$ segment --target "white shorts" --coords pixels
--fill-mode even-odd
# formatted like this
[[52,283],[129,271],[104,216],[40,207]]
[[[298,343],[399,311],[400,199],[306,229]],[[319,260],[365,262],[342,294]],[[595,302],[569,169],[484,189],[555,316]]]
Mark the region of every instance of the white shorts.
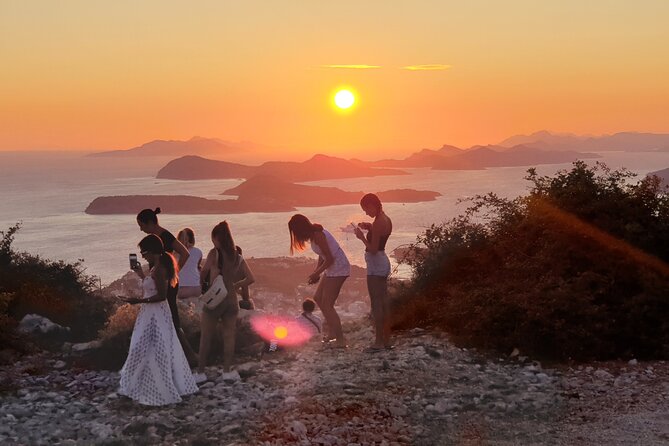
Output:
[[384,251],[378,251],[373,254],[369,252],[365,252],[365,258],[367,269],[367,276],[375,276],[388,277],[390,273],[391,269],[390,262],[388,257]]

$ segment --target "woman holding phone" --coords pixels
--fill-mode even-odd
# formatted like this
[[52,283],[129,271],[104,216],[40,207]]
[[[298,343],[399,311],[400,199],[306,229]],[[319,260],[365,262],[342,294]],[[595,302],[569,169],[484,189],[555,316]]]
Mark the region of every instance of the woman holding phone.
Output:
[[[127,396],[144,405],[159,406],[179,402],[184,395],[195,393],[198,389],[173,324],[167,297],[169,287],[175,285],[177,280],[176,264],[173,256],[165,251],[162,241],[158,236],[150,234],[139,242],[142,257],[149,263],[149,275],[139,274],[142,279],[143,298],[124,298],[127,303],[141,305],[133,330],[128,356],[120,374],[120,384],[118,393]],[[138,273],[142,269],[136,267]]]
[[[154,210],[150,209],[145,209],[138,213],[136,220],[141,231],[150,234],[157,235],[163,243],[164,248],[167,253],[179,255],[177,272],[185,265],[190,255],[188,250],[180,241],[176,239],[172,233],[158,224],[158,214],[162,211],[159,207]],[[167,300],[171,311],[173,323],[184,351],[189,361],[193,364],[197,364],[198,358],[187,339],[185,334],[181,326],[177,303],[177,297],[179,289],[179,284],[178,279],[175,283],[169,285],[167,296]]]
[[[369,352],[379,351],[385,348],[391,348],[390,339],[390,326],[387,296],[387,280],[390,273],[390,262],[385,252],[386,243],[392,232],[392,221],[383,210],[382,204],[377,195],[369,193],[363,196],[360,202],[361,207],[366,214],[374,219],[372,223],[366,222],[359,223],[355,229],[356,237],[362,241],[365,246],[365,259],[367,270],[367,283],[375,329],[375,342],[365,350]],[[363,229],[368,232],[365,236]]]

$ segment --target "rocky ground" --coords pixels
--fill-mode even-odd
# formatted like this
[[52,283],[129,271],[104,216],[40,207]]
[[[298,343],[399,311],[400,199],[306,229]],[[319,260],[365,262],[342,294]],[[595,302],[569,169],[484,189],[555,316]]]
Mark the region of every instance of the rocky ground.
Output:
[[669,443],[669,362],[621,362],[547,368],[520,355],[508,358],[497,358],[453,346],[443,334],[416,330],[397,335],[395,349],[372,354],[361,351],[373,339],[370,327],[360,321],[346,324],[350,349],[342,350],[312,344],[294,350],[268,354],[261,358],[241,358],[236,367],[240,377],[223,380],[219,367],[211,367],[207,373],[210,379],[198,392],[177,405],[160,408],[143,407],[115,393],[119,373],[71,368],[69,359],[46,353],[25,357],[0,370],[0,444],[103,444],[107,445],[148,444],[206,445],[210,444],[301,445],[513,445],[554,444],[559,445],[626,444],[660,445]]

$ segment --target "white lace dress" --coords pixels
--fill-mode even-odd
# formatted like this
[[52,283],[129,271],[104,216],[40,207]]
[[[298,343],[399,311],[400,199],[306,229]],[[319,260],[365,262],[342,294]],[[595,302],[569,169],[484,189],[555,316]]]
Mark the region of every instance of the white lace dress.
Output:
[[[166,300],[159,302],[142,304],[134,326],[128,356],[124,365],[120,372],[120,384],[118,393],[129,397],[141,404],[159,406],[180,402],[183,395],[195,393],[198,389],[181,346],[174,327],[168,302]],[[145,298],[157,294],[155,282],[150,276],[143,280],[143,292]]]

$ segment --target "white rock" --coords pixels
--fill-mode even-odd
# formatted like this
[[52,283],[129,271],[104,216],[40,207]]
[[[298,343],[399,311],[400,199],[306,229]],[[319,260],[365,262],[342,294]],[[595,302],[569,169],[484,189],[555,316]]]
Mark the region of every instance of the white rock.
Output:
[[632,359],[628,361],[628,363],[630,366],[634,366],[638,364],[638,363],[637,359]]
[[18,331],[24,333],[37,333],[46,334],[52,332],[60,332],[58,331],[66,332],[70,331],[70,327],[64,327],[51,321],[47,318],[37,314],[27,314],[21,320],[18,327]]
[[608,372],[607,371],[602,369],[599,369],[594,372],[594,376],[599,379],[606,380],[604,379],[609,379],[613,378],[613,375]]
[[295,436],[299,438],[307,435],[307,428],[305,424],[298,420],[296,420],[291,423],[289,428],[290,432],[294,434]]
[[71,348],[72,352],[84,352],[84,351],[96,349],[101,347],[102,345],[101,341],[97,340],[95,340],[90,342],[73,344]]
[[54,369],[63,369],[66,365],[67,364],[63,361],[59,360],[60,361],[55,362],[53,366]]

